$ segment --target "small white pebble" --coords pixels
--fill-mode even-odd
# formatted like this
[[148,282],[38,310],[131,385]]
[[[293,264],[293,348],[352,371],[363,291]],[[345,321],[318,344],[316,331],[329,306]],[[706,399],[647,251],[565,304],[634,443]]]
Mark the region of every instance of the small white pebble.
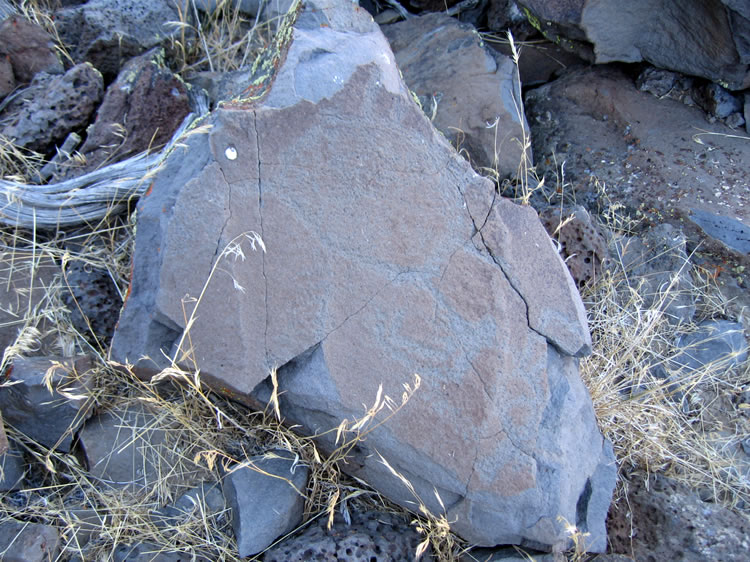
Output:
[[235,147],[231,145],[225,149],[225,154],[228,160],[235,160],[237,157],[237,151]]

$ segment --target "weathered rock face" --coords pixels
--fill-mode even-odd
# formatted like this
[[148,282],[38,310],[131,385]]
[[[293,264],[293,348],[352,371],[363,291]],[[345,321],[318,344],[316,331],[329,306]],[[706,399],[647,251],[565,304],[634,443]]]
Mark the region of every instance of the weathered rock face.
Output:
[[190,110],[186,85],[164,65],[164,49],[157,48],[127,62],[115,81],[106,91],[95,122],[88,128],[86,141],[80,150],[86,157],[86,165],[81,172],[91,171],[102,165],[105,161],[120,160],[151,148],[157,149],[166,144]]
[[62,63],[55,51],[52,37],[41,27],[18,16],[13,16],[0,23],[0,58],[6,59],[11,65],[15,82],[22,84],[30,82],[37,72],[43,71],[52,74],[60,73],[64,71]]
[[[517,174],[523,150],[524,132],[528,132],[523,111],[520,86],[515,66],[510,58],[485,47],[474,27],[441,13],[433,13],[383,27],[407,86],[418,96],[425,112],[434,116],[433,124],[456,146],[466,150],[474,166],[495,168],[502,178]],[[531,158],[530,148],[526,157]]]
[[179,22],[180,18],[176,3],[165,0],[92,0],[82,5],[59,10],[56,14],[56,26],[62,40],[73,47],[71,55],[76,62],[90,62],[104,75],[108,82],[116,77],[121,67],[128,59],[156,46],[169,37],[176,36],[180,33],[178,26],[169,26],[167,22]]
[[[476,175],[421,112],[403,83],[386,40],[366,13],[345,1],[336,7],[313,6],[299,16],[288,52],[264,101],[229,102],[206,119],[209,133],[192,135],[171,157],[140,206],[133,283],[112,345],[114,358],[164,367],[163,351],[188,364],[186,354],[199,364],[203,380],[246,401],[265,401],[270,394],[266,374],[277,366],[283,414],[310,432],[330,429],[362,415],[362,404],[372,404],[381,384],[385,393],[397,393],[419,373],[423,384],[401,411],[360,443],[346,468],[404,506],[415,499],[378,459],[376,450],[413,484],[418,495],[435,515],[444,512],[433,492],[437,489],[456,533],[478,544],[518,543],[549,547],[567,541],[559,515],[591,532],[594,551],[606,548],[603,524],[615,476],[611,449],[605,446],[595,422],[589,397],[578,376],[576,355],[587,352],[590,341],[582,306],[572,281],[533,210],[496,198],[492,183]],[[247,234],[261,234],[266,251],[250,251]],[[197,318],[185,338],[186,318]]]
[[[636,0],[625,3],[614,0],[521,0],[520,4],[524,6],[543,32],[553,29],[556,37],[561,35],[577,42],[593,44],[593,60],[598,63],[647,61],[659,67],[727,83],[731,89],[743,89],[750,86],[750,50],[747,45],[750,34],[746,3],[726,0]],[[572,48],[587,50],[579,44],[571,44]]]

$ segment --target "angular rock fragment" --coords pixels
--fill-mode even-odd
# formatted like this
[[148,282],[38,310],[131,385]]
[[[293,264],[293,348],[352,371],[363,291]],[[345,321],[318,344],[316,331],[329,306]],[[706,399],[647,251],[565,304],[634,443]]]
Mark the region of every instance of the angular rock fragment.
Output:
[[168,438],[167,431],[158,415],[145,406],[134,405],[126,408],[121,407],[91,418],[79,433],[79,446],[88,467],[89,472],[101,485],[124,489],[134,493],[156,490],[158,485],[163,485],[167,479],[183,478],[187,476],[174,468],[180,458]]
[[[452,522],[452,529],[470,542],[487,545],[524,544],[548,548],[568,543],[559,515],[590,533],[592,551],[605,549],[604,516],[614,482],[613,456],[597,429],[590,398],[579,377],[577,355],[587,352],[590,342],[582,304],[566,268],[533,211],[499,199],[491,182],[478,176],[430,124],[403,83],[388,44],[368,15],[348,2],[311,4],[299,15],[275,77],[259,76],[258,82],[271,84],[265,96],[226,103],[205,120],[211,130],[185,139],[186,148],[174,151],[139,208],[133,283],[113,341],[113,358],[158,368],[175,362],[200,366],[202,380],[240,400],[256,404],[271,399],[270,370],[277,366],[282,415],[308,433],[320,434],[359,417],[380,392],[398,396],[418,372],[422,383],[402,410],[356,445],[345,469],[404,506],[412,505],[415,498],[379,459],[376,451],[407,479],[428,509]],[[336,448],[331,434],[318,437],[323,450]]]
[[56,52],[52,37],[40,26],[27,20],[20,16],[13,16],[0,23],[0,59],[8,60],[11,64],[15,81],[20,84],[25,84],[30,82],[38,72],[45,72],[51,74],[62,74],[64,69],[59,57]]
[[132,59],[124,65],[116,80],[108,87],[97,113],[96,121],[87,130],[87,138],[80,150],[86,157],[86,165],[79,173],[93,170],[107,162],[112,163],[149,149],[158,150],[166,143],[190,111],[187,89],[184,83],[164,66],[164,49],[158,48]]
[[65,452],[69,451],[75,434],[87,417],[91,405],[88,401],[93,383],[89,372],[92,367],[91,359],[87,357],[72,359],[42,357],[38,358],[16,358],[9,370],[9,379],[13,384],[0,389],[0,406],[4,419],[30,438],[47,447]]
[[240,557],[244,558],[261,552],[274,542],[277,538],[291,531],[301,523],[305,500],[306,486],[309,470],[306,466],[299,465],[293,454],[286,451],[273,451],[263,456],[255,457],[249,460],[248,466],[237,467],[227,473],[224,482],[224,493],[228,504],[232,511],[232,523]]
[[0,550],[4,562],[44,562],[57,559],[60,548],[60,538],[58,530],[54,527],[47,525],[19,521],[10,519],[0,523]]
[[[524,150],[524,134],[529,131],[525,120],[520,86],[515,66],[510,58],[487,48],[473,27],[441,13],[432,13],[383,27],[407,86],[417,95],[427,115],[434,116],[433,123],[458,149],[466,149],[475,168],[486,167],[496,169],[501,178],[517,175]],[[530,147],[525,157],[531,161]]]

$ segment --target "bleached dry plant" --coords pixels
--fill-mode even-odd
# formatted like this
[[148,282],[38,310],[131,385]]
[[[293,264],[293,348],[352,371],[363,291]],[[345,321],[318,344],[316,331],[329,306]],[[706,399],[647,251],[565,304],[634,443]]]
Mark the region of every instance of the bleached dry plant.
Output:
[[[697,489],[708,490],[713,499],[732,506],[741,501],[750,501],[750,482],[734,466],[735,462],[722,440],[711,436],[712,432],[720,431],[736,444],[748,427],[733,397],[750,383],[750,361],[729,370],[726,358],[693,369],[677,368],[672,361],[680,352],[675,341],[678,333],[688,334],[697,328],[694,324],[673,325],[665,310],[678,291],[675,281],[658,288],[656,295],[644,280],[632,279],[624,263],[620,261],[603,274],[596,284],[586,289],[583,295],[587,309],[594,353],[580,362],[582,376],[591,393],[598,422],[605,435],[613,442],[621,470],[627,473],[636,468],[647,472],[662,472]],[[727,312],[711,294],[705,280],[701,281],[696,273],[692,290],[696,292],[701,308],[697,318],[720,317]],[[615,219],[620,226],[630,227],[627,220],[620,216]],[[654,376],[659,366],[668,374],[667,378]],[[715,410],[721,403],[722,419],[716,419]],[[614,236],[623,236],[622,231],[610,230]]]

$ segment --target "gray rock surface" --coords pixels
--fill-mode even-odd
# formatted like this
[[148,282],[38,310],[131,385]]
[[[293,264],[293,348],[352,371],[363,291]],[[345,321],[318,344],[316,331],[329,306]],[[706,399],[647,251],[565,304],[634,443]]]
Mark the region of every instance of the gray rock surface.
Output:
[[[0,408],[3,414],[3,418],[24,434],[46,447],[64,452],[70,451],[73,438],[76,432],[86,419],[91,405],[87,400],[93,387],[93,380],[88,372],[92,366],[91,358],[85,357],[69,359],[52,357],[37,357],[33,358],[15,358],[8,379],[16,384],[0,389]],[[45,383],[46,373],[51,369],[55,370],[50,378],[51,392]]]
[[[79,432],[79,447],[92,478],[103,486],[110,486],[136,493],[147,491],[155,491],[157,483],[164,479],[177,477],[171,467],[177,462],[177,456],[173,449],[173,444],[168,441],[167,431],[160,423],[158,415],[143,405],[133,405],[126,408],[121,407],[92,417]],[[183,479],[186,474],[179,474]]]
[[[9,117],[11,121],[2,128],[2,133],[13,140],[19,146],[44,153],[55,143],[62,142],[70,132],[85,127],[94,113],[103,93],[103,83],[101,74],[90,64],[86,63],[74,66],[63,75],[51,77],[44,73],[38,74],[29,87],[28,97],[30,102],[21,106],[17,113]],[[6,115],[10,112],[6,109]]]
[[750,255],[750,226],[733,218],[698,209],[693,209],[688,218],[694,223],[707,235],[718,241],[730,249],[740,253]]
[[56,559],[60,550],[60,537],[56,528],[48,525],[24,522],[13,520],[5,520],[0,525],[0,550],[3,562],[45,562]]
[[[520,86],[516,69],[511,59],[486,47],[474,27],[440,13],[432,13],[383,27],[407,86],[418,96],[423,109],[428,116],[434,115],[433,124],[459,149],[465,149],[475,168],[485,167],[496,168],[502,178],[517,175],[521,158],[524,132],[528,130],[523,110]],[[527,157],[531,164],[531,154],[529,150]]]
[[246,466],[240,465],[229,470],[224,479],[223,487],[225,496],[232,513],[232,523],[240,558],[255,555],[268,547],[278,538],[292,531],[301,523],[306,495],[306,487],[309,471],[307,467],[299,463],[294,454],[281,450],[274,450],[264,455],[251,458]]
[[180,30],[178,26],[169,25],[169,22],[180,22],[177,4],[168,0],[92,0],[82,5],[63,9],[56,12],[56,27],[64,43],[72,47],[71,54],[75,62],[90,62],[103,74],[108,82],[114,79],[122,66],[128,59],[162,43],[169,38],[179,36]]
[[407,521],[393,514],[375,511],[351,513],[349,524],[337,512],[332,529],[327,529],[328,517],[320,517],[308,525],[301,531],[268,550],[264,555],[263,562],[286,562],[306,560],[345,560],[349,562],[400,562],[414,559],[417,547],[423,538]]
[[[313,434],[362,416],[362,404],[372,404],[382,383],[384,393],[399,394],[418,372],[423,384],[402,411],[359,445],[345,469],[404,506],[415,499],[377,458],[375,449],[409,480],[428,508],[439,515],[443,509],[433,493],[439,492],[455,532],[479,544],[526,543],[548,547],[568,541],[558,514],[589,528],[594,551],[605,549],[604,516],[593,497],[608,496],[615,480],[593,479],[599,466],[614,462],[596,426],[590,399],[578,376],[577,356],[591,346],[583,309],[572,279],[533,210],[496,198],[493,184],[474,173],[430,124],[403,83],[386,41],[369,17],[346,2],[328,7],[313,6],[299,17],[287,56],[263,102],[240,101],[226,104],[206,120],[211,132],[186,139],[187,149],[175,151],[139,208],[134,277],[113,343],[112,357],[137,363],[144,353],[158,362],[163,350],[183,361],[188,350],[201,369],[202,380],[253,404],[269,399],[268,370],[278,366],[284,417]],[[187,350],[182,339],[195,297],[202,294]],[[261,234],[266,249],[252,251],[246,234]],[[321,447],[332,450],[333,439],[320,437]]]
[[[56,282],[55,278],[60,274],[60,268],[53,260],[18,251],[0,251],[0,304],[0,351],[5,352],[7,347],[15,343],[20,332],[32,328],[44,333],[49,327],[49,323],[42,312],[48,303],[50,289]],[[35,341],[33,348],[39,348]]]
[[565,43],[585,56],[589,56],[588,44],[593,45],[593,61],[597,63],[647,61],[655,66],[726,83],[731,89],[740,90],[750,86],[750,76],[747,38],[750,34],[741,3],[718,0],[635,0],[624,4],[615,0],[522,0],[519,4],[528,8],[531,18],[543,33],[549,37]]
[[742,324],[725,320],[712,320],[699,323],[697,330],[680,336],[675,346],[682,351],[672,360],[675,369],[688,370],[694,370],[713,365],[722,371],[740,366],[748,357],[748,344],[745,338]]
[[163,48],[157,48],[130,60],[124,65],[117,78],[106,90],[102,103],[97,112],[96,120],[87,130],[87,138],[80,150],[86,157],[86,166],[76,171],[82,173],[93,170],[107,162],[111,163],[150,149],[158,150],[165,145],[190,111],[190,107],[186,85],[165,66]]

